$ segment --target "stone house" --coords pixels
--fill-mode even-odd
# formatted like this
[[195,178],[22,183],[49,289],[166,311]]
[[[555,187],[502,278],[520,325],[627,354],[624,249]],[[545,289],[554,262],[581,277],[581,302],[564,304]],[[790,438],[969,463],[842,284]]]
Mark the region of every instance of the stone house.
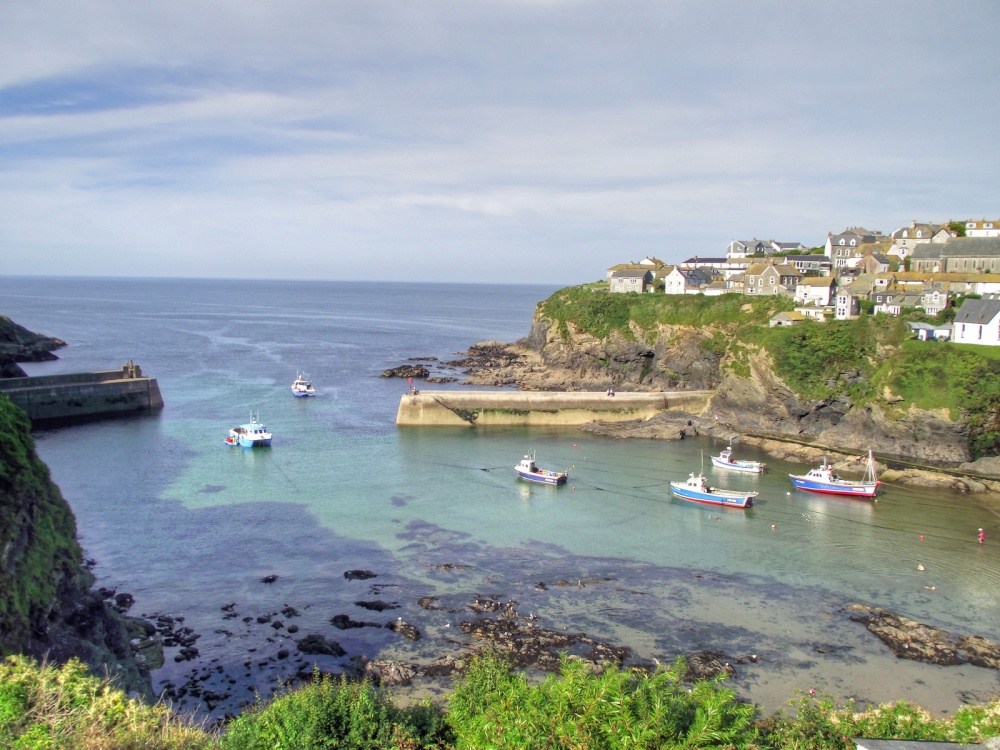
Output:
[[767,254],[771,243],[754,239],[749,241],[732,240],[727,247],[727,258],[745,258],[755,255],[762,255]]
[[943,244],[949,241],[954,236],[948,227],[942,225],[927,223],[919,223],[913,220],[909,226],[898,229],[892,233],[892,245],[888,252],[898,257],[902,260],[910,256],[917,245],[930,242],[938,244]]
[[785,264],[778,266],[773,263],[755,263],[749,267],[744,275],[744,284],[743,293],[747,295],[768,295],[789,294],[793,290],[802,276],[794,266]]
[[610,278],[610,293],[624,293],[631,292],[642,293],[650,289],[653,279],[653,272],[647,268],[620,270],[613,272]]

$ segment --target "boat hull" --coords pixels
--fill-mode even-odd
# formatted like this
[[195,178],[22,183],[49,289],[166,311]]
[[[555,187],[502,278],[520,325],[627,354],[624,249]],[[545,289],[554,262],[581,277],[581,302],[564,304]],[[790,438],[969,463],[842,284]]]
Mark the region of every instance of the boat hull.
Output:
[[763,472],[764,468],[762,464],[755,462],[740,462],[740,463],[724,461],[718,457],[712,455],[711,460],[714,467],[726,470],[757,474]]
[[809,479],[803,476],[789,476],[793,484],[798,489],[816,493],[848,496],[870,498],[874,497],[880,482],[868,483],[854,483],[836,484]]
[[310,392],[308,391],[303,391],[293,390],[292,392],[293,396],[300,398],[311,397],[315,395],[315,391]]
[[548,472],[542,473],[534,473],[518,470],[517,472],[520,478],[531,482],[554,485],[560,485],[565,484],[568,478],[567,474],[561,473]]
[[680,499],[703,504],[743,509],[752,507],[753,494],[722,494],[721,491],[705,492],[689,488],[682,483],[671,482],[672,493]]

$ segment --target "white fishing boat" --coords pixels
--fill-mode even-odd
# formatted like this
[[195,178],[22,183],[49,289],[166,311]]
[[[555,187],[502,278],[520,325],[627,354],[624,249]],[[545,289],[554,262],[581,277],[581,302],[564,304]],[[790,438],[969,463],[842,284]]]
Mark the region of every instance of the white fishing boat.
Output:
[[296,378],[291,386],[292,394],[296,397],[309,397],[314,396],[316,392],[313,386],[303,373],[298,373]]
[[732,449],[731,446],[721,452],[719,456],[710,456],[711,460],[714,467],[722,469],[747,473],[762,473],[766,467],[765,463],[753,460],[737,459],[732,459]]

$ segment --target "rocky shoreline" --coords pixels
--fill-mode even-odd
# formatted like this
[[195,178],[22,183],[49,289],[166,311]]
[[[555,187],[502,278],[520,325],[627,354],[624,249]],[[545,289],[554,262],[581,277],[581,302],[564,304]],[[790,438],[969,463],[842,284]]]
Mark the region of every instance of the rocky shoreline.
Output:
[[[239,662],[227,662],[208,650],[202,653],[192,646],[202,636],[183,626],[184,616],[145,615],[147,640],[157,643],[169,661],[192,663],[183,680],[168,680],[160,685],[160,697],[184,711],[207,714],[222,722],[258,700],[258,676],[272,674],[268,681],[286,688],[312,680],[322,673],[344,674],[353,679],[368,679],[404,700],[407,694],[421,695],[422,687],[461,677],[472,654],[488,650],[505,655],[516,668],[536,674],[557,673],[563,656],[586,663],[596,673],[607,667],[652,671],[661,664],[658,660],[639,656],[631,647],[591,638],[587,633],[543,626],[546,612],[524,612],[518,600],[506,595],[453,594],[445,598],[424,595],[416,603],[380,600],[386,589],[374,571],[351,570],[343,572],[346,579],[368,581],[368,598],[354,603],[372,613],[399,608],[447,618],[455,624],[428,649],[418,647],[424,636],[419,626],[402,618],[356,620],[345,612],[333,616],[328,623],[343,633],[366,628],[392,631],[400,637],[392,657],[370,659],[359,653],[351,653],[327,631],[303,633],[295,622],[311,604],[287,605],[280,611],[246,612],[235,601],[219,605],[219,627],[214,631],[232,641],[252,631],[262,634],[266,646],[248,648]],[[861,623],[899,659],[943,666],[971,665],[1000,672],[1000,644],[976,635],[956,635],[873,606],[852,604],[834,611],[839,621]],[[686,666],[685,680],[738,678],[744,668],[759,671],[766,659],[781,673],[776,654],[746,650],[745,645],[725,650],[709,646],[669,657],[683,656]],[[534,582],[536,593],[556,592],[561,589],[585,591],[615,583],[613,577]],[[810,647],[816,655],[834,658],[851,650],[850,645],[815,642]],[[461,576],[463,565],[442,563],[441,571]]]

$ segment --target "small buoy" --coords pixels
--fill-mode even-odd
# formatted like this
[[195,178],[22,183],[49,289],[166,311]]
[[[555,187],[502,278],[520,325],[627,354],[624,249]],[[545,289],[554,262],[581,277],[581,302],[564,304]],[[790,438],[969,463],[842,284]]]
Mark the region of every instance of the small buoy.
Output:
[[924,540],[924,536],[922,533],[919,538],[921,539],[919,540]]
[[924,588],[928,590],[934,591],[937,588],[934,586],[925,586]]
[[923,564],[918,564],[917,569],[918,571],[922,571],[926,569],[925,568]]
[[574,444],[573,447],[574,449],[577,448],[577,444]]
[[786,496],[790,496],[791,495],[790,491],[788,492],[786,492]]
[[772,524],[771,528],[772,530],[776,530],[776,525],[774,524]]
[[574,485],[572,488],[573,492],[574,490],[575,492],[576,488]]

